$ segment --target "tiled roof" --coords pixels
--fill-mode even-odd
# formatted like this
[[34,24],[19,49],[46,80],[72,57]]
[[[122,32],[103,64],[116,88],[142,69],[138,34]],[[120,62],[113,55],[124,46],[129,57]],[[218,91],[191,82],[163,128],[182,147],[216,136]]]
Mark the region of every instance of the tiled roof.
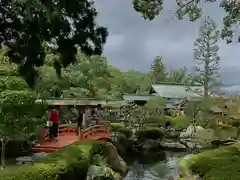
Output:
[[189,89],[185,86],[181,84],[176,84],[162,83],[160,84],[153,84],[152,87],[156,92],[160,96],[168,98],[186,98],[184,97],[190,98],[194,98],[201,97],[200,94],[201,92],[201,95],[203,91],[203,87],[201,86],[191,86],[190,89],[192,90],[187,90]]

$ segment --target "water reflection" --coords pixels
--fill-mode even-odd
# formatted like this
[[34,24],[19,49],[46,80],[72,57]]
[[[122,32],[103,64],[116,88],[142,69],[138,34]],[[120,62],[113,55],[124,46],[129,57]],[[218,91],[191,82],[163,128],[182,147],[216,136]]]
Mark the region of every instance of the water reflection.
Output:
[[127,175],[124,179],[125,180],[169,180],[170,177],[172,177],[176,180],[179,176],[178,163],[181,157],[185,156],[187,154],[185,153],[176,153],[166,152],[166,159],[160,161],[154,164],[140,164],[136,161],[133,163]]

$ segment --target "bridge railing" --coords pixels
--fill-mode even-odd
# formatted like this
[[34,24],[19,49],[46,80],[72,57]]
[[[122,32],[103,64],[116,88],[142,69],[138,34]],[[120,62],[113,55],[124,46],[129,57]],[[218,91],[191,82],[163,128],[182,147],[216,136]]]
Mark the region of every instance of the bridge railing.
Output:
[[[93,140],[99,138],[108,138],[108,128],[106,125],[102,124],[98,125],[95,125],[91,126],[86,129],[82,131],[81,132],[79,136],[79,140],[91,139]],[[76,135],[76,128],[64,126],[61,126],[59,127],[58,136],[71,135]],[[41,135],[39,141],[39,143],[43,143],[47,138],[47,130],[44,124],[42,127]]]
[[95,126],[91,126],[86,129],[85,130],[81,132],[80,136],[80,140],[91,139],[104,138],[108,138],[108,128],[104,125],[93,125]]

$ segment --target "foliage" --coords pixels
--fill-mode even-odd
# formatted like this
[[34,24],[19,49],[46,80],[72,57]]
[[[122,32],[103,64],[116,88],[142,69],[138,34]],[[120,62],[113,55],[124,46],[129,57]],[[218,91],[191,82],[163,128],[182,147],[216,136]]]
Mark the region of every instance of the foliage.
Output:
[[219,87],[219,70],[220,66],[219,63],[220,57],[218,56],[218,52],[219,48],[217,44],[219,40],[219,31],[218,31],[215,23],[210,17],[206,17],[200,28],[199,37],[196,41],[195,44],[195,48],[194,50],[196,62],[196,67],[195,69],[197,74],[199,78],[197,82],[195,83],[202,85],[204,88],[204,96],[206,97],[217,91],[216,87],[220,88]]
[[[110,75],[106,58],[98,56],[94,56],[88,57],[80,52],[81,51],[78,51],[77,56],[77,62],[73,64],[71,64],[65,69],[65,73],[64,73],[68,81],[71,88],[70,91],[65,91],[64,95],[68,96],[70,95],[74,97],[78,97],[80,95],[89,97],[93,98],[107,98],[107,95],[104,97],[105,94],[101,93],[102,90],[108,89],[110,88],[110,84],[109,79]],[[74,93],[77,92],[81,92],[82,89],[82,93]],[[75,91],[71,90],[75,89]]]
[[169,116],[150,116],[145,122],[148,124],[152,123],[152,124],[156,125],[160,125],[164,126],[167,121],[172,119],[172,117],[169,118]]
[[165,103],[163,98],[159,96],[154,96],[156,97],[151,97],[144,106],[144,109],[150,111],[154,111],[158,114],[161,114],[163,109],[165,105]]
[[[226,40],[227,44],[233,42],[233,38],[236,30],[236,27],[238,27],[239,21],[239,14],[240,4],[238,0],[234,0],[230,1],[226,0],[222,0],[220,3],[220,7],[224,9],[225,11],[225,15],[223,18],[223,22],[224,26],[221,33],[221,37]],[[173,16],[175,16],[179,19],[181,20],[185,17],[183,16],[188,16],[190,21],[195,21],[201,17],[203,13],[201,3],[209,3],[218,2],[220,1],[212,0],[176,0],[177,9]],[[160,15],[160,13],[163,8],[163,0],[133,0],[133,5],[135,10],[143,15],[144,19],[153,20],[156,16]]]
[[90,153],[92,146],[92,142],[74,143],[68,146],[66,146],[55,152],[50,154],[39,161],[33,164],[26,164],[22,166],[10,167],[7,168],[0,173],[0,180],[21,180],[25,179],[34,180],[38,179],[39,180],[49,180],[66,179],[73,180],[78,178],[83,179],[86,177],[87,172],[90,161]]
[[[122,98],[122,94],[147,94],[151,86],[151,72],[146,73],[133,70],[130,70],[126,72],[122,72],[117,68],[108,64],[107,58],[96,55],[94,56],[86,56],[79,48],[76,55],[76,60],[74,63],[70,63],[62,72],[61,77],[57,74],[53,66],[55,61],[59,61],[59,56],[48,51],[45,60],[44,65],[38,68],[37,67],[38,73],[33,90],[39,98],[60,97],[60,96],[72,98],[89,98],[113,100],[120,99]],[[1,71],[0,81],[1,82],[0,90],[12,90],[31,91],[25,81],[18,72],[18,68],[16,64],[9,62],[8,58],[4,57],[6,47],[4,47],[0,52],[1,64],[0,73]],[[162,75],[167,76],[167,80],[173,82],[177,82],[183,79],[187,79],[191,76],[183,70],[172,70],[180,73],[175,73],[174,78],[170,79],[172,72],[168,72],[163,68]],[[160,66],[164,67],[163,62]]]
[[135,134],[137,138],[142,140],[149,139],[154,139],[154,140],[158,139],[162,139],[164,137],[164,133],[165,134],[163,129],[159,128],[141,128],[135,132]]
[[190,120],[187,116],[183,115],[181,116],[172,117],[170,116],[153,116],[151,117],[146,121],[146,125],[149,126],[151,124],[155,125],[155,127],[160,125],[161,126],[165,126],[166,122],[169,121],[171,122],[172,127],[178,131],[183,131],[181,130],[187,129],[187,128],[190,124]]
[[184,68],[176,69],[178,70],[170,69],[170,72],[168,74],[167,81],[175,83],[179,83],[183,84],[187,82],[185,81],[188,81],[189,75],[189,73],[186,67],[182,67]]
[[123,134],[123,136],[124,134],[126,138],[130,138],[132,135],[133,134],[132,129],[124,127],[120,127],[122,128],[117,129],[118,132]]
[[175,130],[179,131],[183,131],[184,129],[188,129],[187,128],[190,124],[190,120],[187,116],[183,115],[181,116],[177,116],[173,118],[172,118],[171,122],[172,121],[173,126]]
[[225,180],[234,179],[238,180],[240,175],[239,172],[239,167],[238,162],[240,159],[240,147],[238,143],[234,145],[210,151],[206,151],[196,155],[194,155],[188,159],[183,159],[180,163],[180,169],[183,176],[186,176],[186,169],[190,169],[194,174],[198,174],[201,177],[203,177],[203,180],[220,180],[218,179]]
[[33,86],[37,72],[36,67],[40,67],[44,64],[45,52],[45,47],[49,51],[61,57],[53,63],[54,67],[59,75],[61,72],[61,68],[66,66],[70,63],[75,61],[75,56],[77,52],[77,47],[80,47],[83,52],[89,55],[96,54],[101,54],[103,44],[106,42],[107,32],[106,28],[98,26],[95,21],[97,13],[93,5],[95,3],[86,0],[81,2],[77,0],[69,2],[70,1],[60,1],[62,2],[49,1],[43,2],[38,0],[32,1],[1,1],[0,5],[1,19],[1,24],[0,43],[6,45],[8,49],[7,55],[12,62],[16,63],[19,67],[19,74],[24,77],[29,85]]
[[109,125],[112,129],[112,131],[119,131],[117,130],[121,128],[125,126],[121,123],[110,123],[110,125]]

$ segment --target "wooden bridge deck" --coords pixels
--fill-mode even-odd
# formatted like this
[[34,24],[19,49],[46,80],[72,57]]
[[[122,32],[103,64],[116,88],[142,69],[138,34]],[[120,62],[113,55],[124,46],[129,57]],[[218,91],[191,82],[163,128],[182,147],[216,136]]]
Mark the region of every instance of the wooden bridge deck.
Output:
[[58,140],[48,141],[50,140],[45,140],[46,133],[47,132],[43,131],[42,136],[43,139],[37,145],[32,148],[32,152],[49,152],[47,153],[53,152],[59,149],[64,146],[71,144],[78,141],[85,140],[93,140],[108,139],[108,128],[102,125],[94,125],[96,126],[92,126],[85,130],[81,132],[80,136],[77,136],[76,134],[76,130],[73,128],[67,128],[69,127],[64,128],[64,127],[59,130],[59,135],[57,139]]

